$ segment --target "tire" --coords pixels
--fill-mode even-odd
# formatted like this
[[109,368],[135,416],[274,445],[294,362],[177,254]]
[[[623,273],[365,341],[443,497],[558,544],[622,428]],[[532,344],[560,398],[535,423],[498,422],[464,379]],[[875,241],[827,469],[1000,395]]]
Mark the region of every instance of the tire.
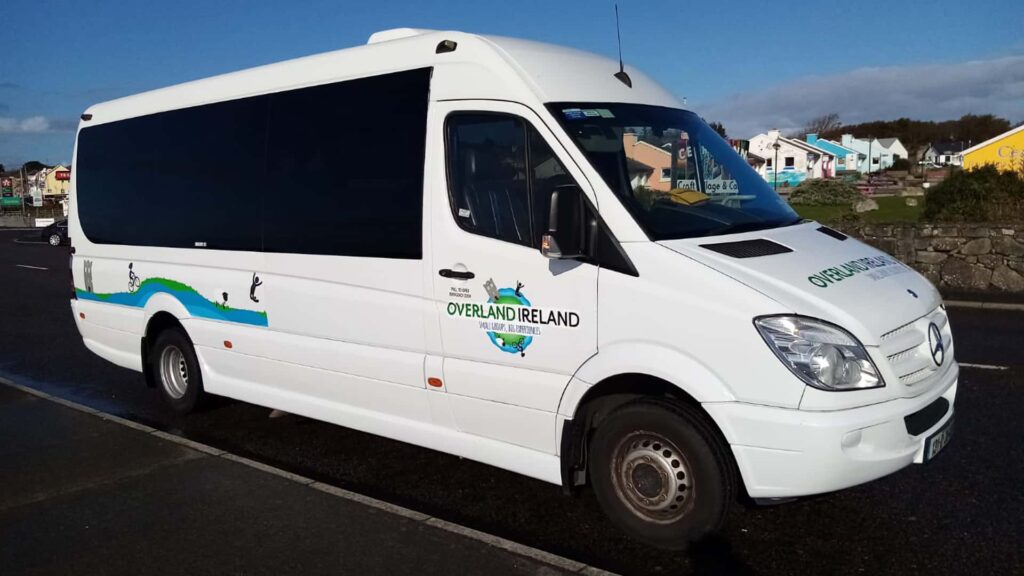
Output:
[[150,368],[164,402],[177,414],[187,414],[202,406],[206,398],[203,387],[201,370],[191,341],[180,328],[167,328],[157,336],[149,355]]
[[51,234],[48,239],[48,243],[52,246],[60,246],[62,243],[62,237],[58,234]]
[[595,495],[604,512],[614,524],[632,537],[660,548],[677,550],[686,548],[690,542],[719,529],[735,500],[736,476],[727,448],[699,411],[687,406],[656,400],[641,400],[620,407],[601,422],[591,441],[589,470]]

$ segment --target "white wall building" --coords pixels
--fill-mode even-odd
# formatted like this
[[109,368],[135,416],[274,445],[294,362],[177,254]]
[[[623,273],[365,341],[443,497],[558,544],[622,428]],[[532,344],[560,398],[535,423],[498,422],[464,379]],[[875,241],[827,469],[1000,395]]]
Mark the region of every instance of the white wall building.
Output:
[[[766,161],[756,169],[770,183],[774,183],[777,175],[779,187],[792,187],[809,178],[833,177],[835,169],[835,155],[801,141],[783,137],[778,130],[770,130],[769,132],[756,135],[750,139],[749,152]],[[777,142],[779,147],[777,153],[774,146]]]
[[855,138],[850,134],[842,134],[840,145],[866,155],[867,159],[858,169],[861,173],[866,173],[875,172],[886,169],[892,166],[893,159],[892,154],[879,140],[874,138],[866,139]]

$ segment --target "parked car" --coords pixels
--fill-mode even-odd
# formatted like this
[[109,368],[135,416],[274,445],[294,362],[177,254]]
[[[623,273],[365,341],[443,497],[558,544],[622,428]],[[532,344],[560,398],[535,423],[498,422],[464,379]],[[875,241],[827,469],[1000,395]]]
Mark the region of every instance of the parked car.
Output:
[[62,219],[42,229],[40,233],[41,238],[53,246],[59,246],[68,242],[68,219]]

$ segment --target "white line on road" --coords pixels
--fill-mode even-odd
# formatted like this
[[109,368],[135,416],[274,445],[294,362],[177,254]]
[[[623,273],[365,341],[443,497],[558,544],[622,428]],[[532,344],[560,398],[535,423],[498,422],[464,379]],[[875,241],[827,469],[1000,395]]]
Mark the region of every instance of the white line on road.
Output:
[[48,268],[44,267],[33,266],[29,265],[17,264],[16,266],[18,267],[30,269],[41,270],[48,270]]
[[1010,368],[1008,366],[988,365],[984,364],[964,363],[962,362],[959,364],[961,367],[972,368],[990,370],[1006,370]]

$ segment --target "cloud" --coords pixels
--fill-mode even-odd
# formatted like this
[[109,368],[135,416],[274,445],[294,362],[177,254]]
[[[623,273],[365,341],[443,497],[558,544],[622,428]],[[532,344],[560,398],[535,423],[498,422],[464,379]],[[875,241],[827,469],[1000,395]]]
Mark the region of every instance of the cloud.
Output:
[[809,77],[787,84],[770,87],[756,92],[732,95],[716,102],[709,102],[694,107],[707,121],[722,121],[732,136],[747,137],[771,128],[778,128],[785,132],[799,129],[810,119],[833,112],[838,113],[842,122],[847,124],[904,117],[925,120],[942,120],[956,118],[968,113],[997,115],[1015,122],[1024,119],[1024,55],[958,63],[859,69],[838,75]]
[[52,119],[42,116],[33,116],[21,119],[6,117],[0,117],[0,134],[6,133],[9,134],[26,134],[50,132],[60,132],[73,130],[76,126],[75,122],[64,119]]

